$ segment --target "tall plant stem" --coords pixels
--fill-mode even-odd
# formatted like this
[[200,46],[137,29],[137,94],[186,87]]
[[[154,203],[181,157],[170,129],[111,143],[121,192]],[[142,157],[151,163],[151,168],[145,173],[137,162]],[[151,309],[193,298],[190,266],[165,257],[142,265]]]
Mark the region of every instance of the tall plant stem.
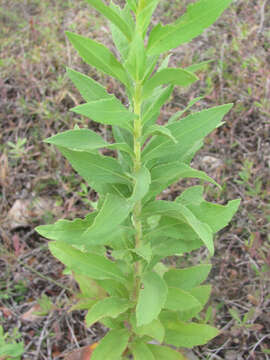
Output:
[[[141,136],[142,130],[141,107],[141,89],[142,87],[140,82],[136,80],[134,99],[133,97],[134,107],[134,112],[136,116],[134,122],[134,152],[135,156],[134,163],[134,172],[135,174],[139,172],[141,168]],[[142,226],[140,218],[141,212],[141,201],[139,201],[134,205],[133,216],[134,226],[136,231],[135,240],[135,247],[138,248],[141,246],[142,236]],[[140,263],[141,262],[137,261],[134,266],[135,277],[134,294],[134,301],[137,298],[140,284],[140,280],[141,268]]]

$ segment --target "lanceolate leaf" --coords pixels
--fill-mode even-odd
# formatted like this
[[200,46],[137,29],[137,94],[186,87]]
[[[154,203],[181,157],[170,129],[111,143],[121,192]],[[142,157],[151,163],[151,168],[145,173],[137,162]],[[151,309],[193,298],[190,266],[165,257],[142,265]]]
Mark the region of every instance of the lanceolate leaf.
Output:
[[81,73],[76,71],[69,68],[67,68],[67,73],[69,77],[79,91],[84,100],[88,102],[95,101],[102,99],[112,98],[112,95],[108,94],[105,88],[102,86],[97,82],[91,78]]
[[130,184],[130,180],[124,174],[117,160],[111,157],[94,154],[89,152],[71,150],[63,147],[57,146],[61,152],[69,161],[74,169],[88,182],[90,186],[94,182],[109,184],[115,183],[126,184]]
[[97,122],[104,124],[116,125],[127,130],[132,131],[132,121],[135,117],[135,115],[122,105],[115,97],[110,97],[112,98],[103,99],[96,101],[89,102],[75,107],[70,110],[74,112],[92,119]]
[[113,279],[117,280],[121,282],[125,282],[126,280],[124,275],[117,266],[116,264],[102,256],[81,251],[60,241],[55,242],[50,242],[49,245],[50,250],[54,256],[67,266],[73,271],[79,274],[86,275],[94,279],[100,280],[107,279]]
[[112,330],[108,333],[105,336],[99,343],[91,356],[91,360],[103,360],[107,359],[114,360],[120,360],[122,354],[125,350],[127,346],[130,334],[127,329],[123,329],[119,330]]
[[145,2],[145,4],[144,8],[139,11],[137,18],[137,23],[138,27],[143,34],[145,35],[153,13],[155,10],[155,9],[160,1],[161,0],[149,0]]
[[136,309],[137,326],[145,325],[150,323],[157,318],[161,310],[165,303],[167,295],[167,288],[166,284],[162,278],[158,274],[154,272],[149,272],[144,275],[142,281],[143,286],[140,290],[139,294],[138,303]]
[[92,308],[88,311],[86,318],[86,325],[89,327],[98,321],[105,317],[110,317],[115,318],[122,313],[126,312],[132,305],[128,300],[119,298],[117,297],[110,297],[101,300],[94,304]]
[[98,11],[102,14],[112,23],[119,28],[124,35],[130,40],[132,36],[132,29],[130,29],[129,24],[124,21],[123,17],[119,16],[119,14],[111,8],[107,6],[100,0],[87,0],[87,2],[91,5]]
[[205,281],[211,269],[211,264],[204,264],[202,265],[198,265],[193,267],[181,269],[172,269],[166,272],[164,276],[164,279],[169,287],[176,287],[185,290],[189,290],[200,284]]
[[143,90],[143,97],[146,98],[150,95],[155,88],[161,85],[169,84],[183,86],[188,86],[198,80],[198,79],[194,74],[183,69],[168,68],[159,71],[154,74],[145,84]]
[[58,146],[64,147],[73,150],[81,150],[92,151],[101,148],[106,147],[107,142],[102,139],[102,137],[95,132],[89,129],[82,129],[78,130],[69,130],[62,133],[59,133],[45,140],[45,142]]
[[129,81],[126,73],[123,67],[109,50],[105,46],[90,39],[67,31],[67,36],[75,48],[86,63],[97,68],[107,74],[112,76],[116,78],[124,84],[128,85]]
[[230,4],[233,0],[201,0],[188,6],[187,11],[181,18],[172,24],[162,26],[159,24],[154,28],[150,34],[148,45],[148,51],[151,55],[163,53],[191,40],[202,33],[206,28],[213,24],[222,13]]
[[168,162],[177,160],[180,161],[185,155],[196,143],[207,135],[219,125],[223,117],[231,108],[233,104],[227,104],[192,114],[175,123],[167,125],[167,127],[171,132],[174,137],[178,140],[178,144],[173,144],[170,140],[163,137],[155,137],[150,141],[143,151],[143,161],[145,162],[158,157],[159,162]]
[[136,13],[137,5],[137,0],[127,0],[127,3],[130,9],[135,13]]
[[165,343],[179,347],[183,347],[190,348],[207,343],[208,341],[217,336],[220,333],[217,329],[210,326],[194,323],[187,323],[179,321],[165,321],[164,324],[166,329],[165,338]]
[[109,234],[113,235],[113,233],[119,226],[128,216],[132,208],[133,204],[121,197],[110,194],[108,194],[105,200],[103,205],[98,214],[95,218],[93,224],[83,233],[82,238],[89,239],[92,244],[103,244],[103,237]]

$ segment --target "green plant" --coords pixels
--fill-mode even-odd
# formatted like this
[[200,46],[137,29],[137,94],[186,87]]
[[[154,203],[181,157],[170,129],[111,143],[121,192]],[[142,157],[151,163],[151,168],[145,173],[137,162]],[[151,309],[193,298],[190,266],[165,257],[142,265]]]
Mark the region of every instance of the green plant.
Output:
[[15,329],[12,335],[6,334],[4,334],[4,331],[2,326],[0,326],[0,358],[4,360],[20,360],[21,356],[24,352],[24,346],[22,342],[18,343],[14,340],[19,339],[20,335],[17,331],[17,329]]
[[[210,255],[214,254],[213,234],[228,224],[239,205],[239,200],[230,201],[226,206],[206,202],[203,197],[203,186],[195,186],[188,188],[173,201],[156,200],[156,196],[179,179],[193,177],[220,186],[203,172],[189,167],[194,154],[201,148],[205,136],[222,124],[223,117],[232,108],[231,104],[219,106],[192,114],[179,120],[182,113],[171,118],[165,126],[156,125],[161,107],[168,101],[175,85],[187,87],[198,79],[194,73],[200,66],[194,66],[187,69],[168,67],[169,51],[199,35],[218,18],[233,0],[202,0],[188,7],[187,12],[175,22],[165,26],[157,24],[146,38],[152,14],[160,0],[127,0],[125,7],[121,8],[112,3],[108,7],[100,0],[86,0],[109,20],[113,39],[120,56],[120,61],[103,45],[85,37],[68,32],[67,36],[85,62],[120,81],[125,87],[130,107],[125,106],[113,95],[108,93],[98,82],[70,68],[66,71],[86,102],[72,109],[75,113],[87,116],[98,123],[111,125],[115,143],[109,143],[92,130],[76,128],[50,137],[46,142],[57,146],[73,167],[99,196],[97,208],[83,219],[61,220],[52,225],[38,226],[37,230],[42,236],[55,241],[48,243],[52,254],[61,261],[74,276],[80,287],[79,302],[75,308],[87,309],[86,324],[90,326],[99,320],[110,329],[94,351],[91,359],[127,359],[132,355],[134,360],[184,359],[180,353],[162,344],[188,348],[205,343],[217,335],[218,331],[211,326],[192,321],[202,309],[208,300],[212,288],[208,285],[201,285],[211,270],[211,264],[202,264],[186,268],[177,269],[166,266],[162,260],[168,256],[183,254],[206,245]],[[117,150],[117,158],[99,154],[101,148]]]
[[25,151],[26,138],[18,138],[17,143],[13,143],[9,141],[7,143],[10,148],[9,152],[12,158],[18,159],[22,157],[24,155]]

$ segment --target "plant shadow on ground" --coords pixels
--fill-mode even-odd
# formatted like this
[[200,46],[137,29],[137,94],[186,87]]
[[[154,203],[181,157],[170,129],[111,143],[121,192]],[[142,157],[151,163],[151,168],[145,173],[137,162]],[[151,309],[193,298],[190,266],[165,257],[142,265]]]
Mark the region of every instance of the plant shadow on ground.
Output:
[[[65,39],[64,30],[75,30],[110,45],[107,25],[83,2],[32,1],[19,2],[2,0],[0,7],[0,44],[2,51],[0,61],[0,164],[0,236],[1,246],[0,269],[0,323],[6,332],[19,331],[25,344],[23,359],[61,359],[65,352],[97,341],[107,331],[98,324],[88,330],[83,323],[83,315],[80,311],[67,312],[73,305],[76,286],[68,276],[61,276],[62,266],[51,257],[47,249],[47,242],[32,231],[36,225],[64,217],[83,217],[96,199],[96,194],[84,186],[57,151],[41,143],[42,139],[76,125],[89,127],[100,133],[109,141],[111,137],[109,127],[102,127],[85,118],[72,115],[67,111],[82,100],[65,76],[66,65],[93,76],[125,102],[122,87],[81,63]],[[231,225],[217,235],[213,270],[210,275],[213,291],[210,303],[198,321],[207,319],[221,329],[221,335],[205,346],[194,349],[193,355],[200,359],[268,359],[270,351],[269,291],[270,253],[269,225],[270,221],[270,180],[269,176],[270,158],[269,130],[270,126],[270,5],[265,1],[245,1],[237,0],[215,25],[190,44],[174,51],[170,59],[172,65],[187,66],[193,63],[213,59],[199,74],[200,81],[187,91],[176,90],[170,103],[164,107],[159,122],[164,123],[174,112],[185,109],[189,101],[199,96],[204,97],[193,107],[197,110],[232,101],[235,106],[226,119],[226,124],[208,137],[205,145],[193,162],[194,167],[205,171],[222,185],[221,193],[209,185],[206,189],[206,198],[221,201],[242,197],[242,205]],[[187,1],[162,1],[154,16],[164,22],[171,22],[184,11]],[[198,258],[207,258],[207,252],[202,250],[187,257],[169,258],[170,265],[181,266],[196,263]],[[187,182],[181,181],[162,193],[161,199],[172,199],[184,189]],[[10,212],[17,200],[21,210]]]

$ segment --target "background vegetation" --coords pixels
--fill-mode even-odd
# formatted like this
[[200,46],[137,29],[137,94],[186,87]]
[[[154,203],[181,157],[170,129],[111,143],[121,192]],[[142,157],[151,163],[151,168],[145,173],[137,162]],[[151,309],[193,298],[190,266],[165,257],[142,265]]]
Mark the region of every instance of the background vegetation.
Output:
[[[89,329],[85,328],[81,311],[68,312],[74,302],[73,294],[77,287],[68,276],[61,277],[61,265],[48,254],[47,241],[34,232],[35,226],[62,218],[84,217],[97,195],[85,185],[56,150],[42,143],[43,139],[61,131],[73,128],[75,124],[95,129],[110,141],[110,127],[103,127],[92,121],[69,112],[70,108],[79,104],[82,100],[65,75],[65,66],[71,67],[100,80],[109,90],[125,101],[121,86],[82,63],[67,41],[64,30],[75,31],[112,46],[108,26],[84,1],[30,0],[0,0],[0,203],[0,322],[12,343],[17,338],[25,344],[24,359],[60,359],[69,351],[96,341],[103,336],[105,329],[98,324]],[[221,329],[221,335],[206,346],[197,348],[188,356],[200,359],[270,359],[269,275],[270,271],[270,237],[269,233],[270,213],[270,139],[270,3],[264,0],[236,0],[216,24],[191,43],[174,51],[170,60],[174,65],[187,66],[195,62],[211,60],[199,74],[200,81],[187,90],[175,90],[170,103],[164,107],[159,121],[163,124],[175,111],[184,110],[189,101],[198,96],[204,97],[193,107],[197,110],[232,101],[235,107],[226,118],[226,124],[208,137],[205,146],[194,160],[194,167],[205,171],[222,185],[222,193],[209,185],[206,197],[222,202],[238,197],[242,198],[241,208],[230,225],[217,236],[214,266],[209,279],[213,286],[211,300],[200,321],[207,319]],[[162,0],[155,14],[156,20],[170,22],[181,14],[190,0]],[[207,252],[202,250],[186,257],[167,259],[176,266],[190,265],[207,256]],[[163,193],[162,199],[172,199],[185,188],[186,182],[182,181]]]

